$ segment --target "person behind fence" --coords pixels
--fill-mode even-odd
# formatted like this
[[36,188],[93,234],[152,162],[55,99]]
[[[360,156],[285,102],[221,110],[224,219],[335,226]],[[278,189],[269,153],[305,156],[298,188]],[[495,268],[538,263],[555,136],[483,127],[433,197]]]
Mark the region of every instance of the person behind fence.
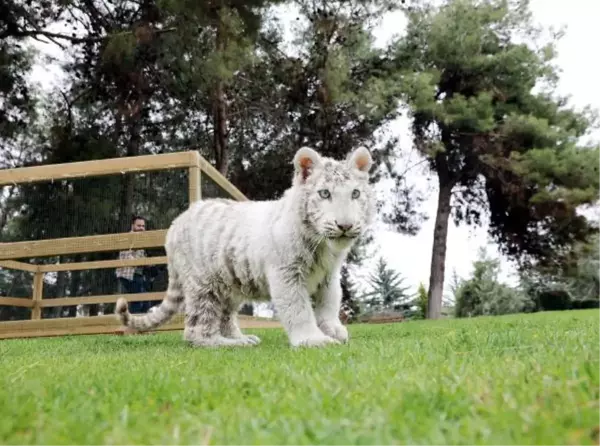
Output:
[[[116,273],[119,283],[119,293],[123,294],[126,293],[144,293],[148,291],[148,287],[145,277],[143,265],[133,267],[122,267],[116,269]],[[120,251],[119,255],[119,259],[136,259],[146,257],[145,250],[141,249],[137,250],[130,250]],[[132,217],[131,224],[131,231],[136,232],[145,231],[146,227],[146,219],[138,215]],[[149,301],[141,301],[130,303],[132,313],[144,313],[148,311],[153,304]]]

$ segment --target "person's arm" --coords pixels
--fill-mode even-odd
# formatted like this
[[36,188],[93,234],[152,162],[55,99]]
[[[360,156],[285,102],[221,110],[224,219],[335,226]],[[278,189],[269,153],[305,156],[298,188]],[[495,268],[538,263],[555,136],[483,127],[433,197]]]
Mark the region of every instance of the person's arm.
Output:
[[133,259],[135,258],[134,251],[132,250],[127,250],[123,251],[120,251],[119,254],[119,259],[122,260],[129,259]]
[[[119,260],[135,259],[133,258],[135,258],[133,250],[125,250],[119,252]],[[125,266],[123,266],[116,269],[116,274],[118,275],[124,271]]]

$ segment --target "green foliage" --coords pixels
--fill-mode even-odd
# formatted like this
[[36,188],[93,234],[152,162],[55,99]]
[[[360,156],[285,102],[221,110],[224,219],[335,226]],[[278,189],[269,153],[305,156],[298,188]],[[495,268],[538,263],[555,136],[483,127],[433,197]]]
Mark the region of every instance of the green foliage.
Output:
[[403,286],[404,279],[400,273],[390,268],[384,258],[380,257],[377,263],[375,272],[369,275],[369,283],[371,290],[361,296],[361,301],[368,311],[395,310],[400,310],[405,308],[409,303],[410,296],[407,292],[410,286]]
[[573,309],[583,309],[600,308],[600,300],[596,299],[583,299],[581,300],[572,300],[571,303],[570,308]]
[[537,307],[535,308],[539,311],[558,311],[582,309],[599,308],[600,306],[600,301],[598,297],[586,298],[579,298],[568,291],[564,288],[549,288],[545,287],[531,295],[536,302]]
[[598,248],[598,235],[594,235],[588,242],[576,244],[573,249],[564,257],[562,262],[549,266],[543,265],[537,265],[521,272],[520,277],[521,285],[534,300],[538,301],[541,308],[546,309],[553,309],[590,308],[597,307],[600,299],[600,262]]
[[[0,268],[0,297],[4,296],[28,298],[32,295],[32,286],[33,278],[31,273],[20,271]],[[30,318],[31,310],[27,308],[2,306],[0,304],[0,321],[13,320],[21,320]]]
[[350,276],[347,263],[342,267],[341,274],[342,302],[342,310],[349,313],[348,321],[351,322],[355,321],[359,315],[361,310],[358,299],[356,287]]
[[[301,18],[308,22],[298,33],[298,55],[286,54],[276,20],[267,10],[280,1],[222,2],[155,0],[140,3],[107,1],[104,8],[82,0],[34,2],[24,5],[10,2],[0,5],[1,92],[20,100],[31,61],[26,50],[25,36],[48,39],[70,54],[64,66],[66,81],[59,90],[51,91],[40,104],[43,114],[33,123],[24,119],[19,125],[28,129],[23,145],[37,148],[31,155],[1,159],[3,165],[30,165],[58,163],[196,149],[252,199],[276,198],[289,184],[291,154],[301,145],[311,144],[327,155],[342,159],[353,146],[383,142],[385,148],[374,154],[377,166],[374,181],[394,174],[394,140],[380,140],[376,132],[397,116],[398,76],[381,69],[382,51],[374,47],[370,22],[395,6],[387,1],[363,1],[299,4]],[[151,228],[165,228],[185,206],[185,174],[164,180],[151,174],[11,187],[8,195],[0,196],[0,233],[4,240],[22,240],[126,231],[131,213],[140,213],[148,217]],[[108,271],[59,273],[56,283],[46,286],[50,296],[112,293],[115,276]],[[403,230],[415,231],[420,216],[411,208],[418,201],[398,183],[399,205],[390,220]],[[110,258],[114,253],[43,259],[39,261],[80,261]],[[364,248],[369,238],[353,250],[348,263],[356,265],[367,255]],[[0,144],[16,146],[15,140],[0,128]],[[12,101],[26,113],[31,113],[33,100],[26,104]],[[47,32],[49,26],[68,27],[64,34]],[[212,189],[203,183],[204,196],[210,197]]]
[[600,300],[600,263],[599,238],[596,234],[588,243],[580,243],[576,245],[574,255],[575,259],[575,263],[574,267],[567,271],[567,279],[568,287],[572,295],[576,296],[577,299],[586,300]]
[[418,227],[422,216],[414,210],[420,201],[404,184],[395,168],[397,141],[379,131],[399,115],[397,99],[400,93],[398,73],[383,68],[383,51],[375,47],[371,26],[362,26],[370,22],[390,5],[382,1],[336,1],[332,2],[299,2],[300,13],[298,19],[298,30],[294,35],[295,55],[289,56],[278,47],[279,36],[271,27],[261,46],[261,51],[251,72],[246,77],[257,81],[247,84],[254,105],[239,135],[240,145],[233,155],[231,178],[250,197],[258,199],[277,197],[288,187],[292,167],[288,161],[299,145],[311,145],[324,154],[339,159],[344,158],[350,148],[365,145],[372,148],[377,144],[382,148],[373,152],[375,160],[374,183],[385,177],[393,179],[399,199],[387,220],[399,230],[413,233]]
[[415,301],[416,306],[418,307],[418,311],[416,313],[413,317],[416,319],[422,319],[426,318],[427,311],[428,293],[424,285],[421,281],[417,290],[417,295]]
[[[491,233],[508,255],[528,261],[539,269],[560,268],[561,282],[575,299],[594,299],[599,295],[598,262],[571,248],[585,244],[592,230],[588,221],[576,212],[581,205],[597,200],[599,186],[597,146],[580,146],[578,140],[596,121],[590,109],[579,112],[567,107],[567,101],[549,94],[557,78],[553,63],[555,41],[543,42],[534,49],[516,40],[517,35],[537,43],[526,2],[448,0],[436,8],[424,1],[407,8],[408,33],[386,50],[374,47],[373,24],[383,13],[400,8],[400,3],[386,0],[363,0],[320,2],[298,1],[299,22],[293,55],[282,44],[282,33],[269,8],[282,2],[275,0],[224,2],[157,0],[127,3],[108,0],[103,8],[84,0],[15,2],[10,0],[0,4],[0,166],[47,164],[197,149],[251,199],[276,199],[289,184],[291,154],[301,145],[310,145],[338,159],[360,144],[374,149],[373,182],[391,179],[393,198],[390,211],[382,211],[383,220],[399,231],[415,233],[423,216],[417,211],[421,197],[407,185],[397,168],[398,141],[383,130],[400,115],[399,99],[405,100],[414,120],[414,141],[442,183],[454,191],[454,220],[477,224],[486,209],[491,216]],[[152,228],[165,228],[185,205],[185,173],[168,178],[143,175],[7,187],[0,196],[0,237],[6,241],[126,231],[133,211],[149,217]],[[42,99],[27,81],[33,58],[25,38],[43,36],[59,45],[68,44],[69,58],[65,66],[66,84]],[[105,294],[112,290],[108,271],[62,273],[47,287],[51,295]],[[370,236],[351,252],[348,264],[359,265],[366,256]],[[497,302],[484,311],[508,311],[509,292],[500,287]],[[352,301],[352,281],[346,269],[342,278],[346,301]],[[96,260],[109,254],[44,259],[40,261]],[[66,25],[74,31],[49,35],[50,25]],[[382,291],[381,305],[398,306],[397,299]],[[393,273],[388,286],[406,291]],[[445,241],[436,236],[436,253]],[[215,189],[202,185],[207,197]]]
[[32,63],[31,53],[22,48],[0,41],[0,147],[3,156],[12,148],[9,142],[13,143],[20,133],[24,131],[34,115],[35,97],[30,94],[30,88],[26,81],[25,76]]
[[[28,79],[28,75],[33,65],[35,54],[31,47],[11,36],[20,31],[20,25],[25,21],[31,24],[44,26],[45,20],[50,12],[46,3],[41,5],[37,0],[30,3],[31,11],[25,11],[19,1],[7,0],[0,3],[0,168],[15,167],[31,157],[31,148],[27,147],[37,118],[36,107],[38,103],[38,92]],[[2,211],[2,207],[5,197],[4,193],[0,193],[0,237],[7,222],[6,216]],[[9,195],[15,194],[16,190],[10,189]]]
[[539,293],[538,298],[540,310],[544,311],[548,311],[565,310],[570,309],[572,299],[569,293],[565,290],[556,289],[554,290],[546,290]]
[[484,213],[489,215],[489,232],[506,255],[521,262],[524,267],[533,262],[551,263],[560,261],[562,253],[594,232],[593,224],[577,211],[583,205],[594,203],[598,196],[599,147],[580,146],[577,140],[594,126],[594,115],[588,110],[578,111],[568,107],[566,100],[549,94],[558,78],[553,62],[556,40],[541,41],[541,32],[533,26],[527,1],[480,0],[448,0],[443,2],[424,2],[407,9],[408,23],[406,35],[399,38],[390,54],[390,63],[403,73],[403,95],[413,120],[414,143],[438,177],[441,191],[437,216],[441,222],[434,238],[434,261],[432,267],[434,302],[440,302],[444,277],[434,272],[440,271],[446,240],[445,230],[450,212],[457,223],[480,224]]
[[500,263],[498,259],[489,258],[484,250],[480,250],[478,258],[473,264],[474,270],[471,278],[460,282],[455,292],[455,317],[470,317],[484,315],[499,315],[531,311],[535,310],[535,304],[527,294],[518,288],[513,288],[499,282],[498,277],[500,270]]

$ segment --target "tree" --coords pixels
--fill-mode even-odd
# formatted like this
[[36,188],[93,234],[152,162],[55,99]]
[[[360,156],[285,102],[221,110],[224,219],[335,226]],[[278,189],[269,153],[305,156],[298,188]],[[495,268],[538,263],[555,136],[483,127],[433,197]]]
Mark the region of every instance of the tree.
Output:
[[[439,186],[429,289],[428,318],[440,317],[445,270],[446,242],[450,215],[458,223],[481,224],[484,212],[489,214],[489,231],[504,253],[524,265],[534,262],[551,263],[577,241],[584,241],[594,230],[587,219],[577,212],[581,205],[592,203],[598,198],[599,147],[578,145],[578,140],[594,122],[589,111],[579,112],[567,107],[567,99],[555,97],[550,93],[558,77],[553,64],[555,38],[536,49],[516,41],[519,36],[536,37],[527,0],[511,2],[504,0],[449,0],[437,8],[428,3],[409,8],[407,34],[396,43],[392,57],[398,69],[403,70],[404,97],[413,119],[414,144],[438,178]],[[537,93],[533,87],[542,87]]]
[[[229,117],[222,114],[232,73],[250,61],[262,19],[264,1],[213,5],[209,2],[104,2],[101,8],[94,2],[73,0],[66,3],[43,2],[43,9],[35,2],[22,5],[9,3],[0,7],[5,13],[0,20],[0,38],[10,39],[10,50],[26,45],[26,38],[48,38],[65,50],[65,42],[72,45],[69,52],[65,52],[67,81],[59,91],[53,91],[43,108],[47,117],[35,146],[40,147],[35,159],[18,165],[48,164],[165,152],[201,147],[205,157],[215,162],[218,169],[225,173],[227,169],[227,145],[222,143],[226,130],[215,122],[225,122]],[[154,229],[165,228],[187,204],[184,172],[172,174],[124,175],[120,177],[81,180],[14,188],[15,193],[0,212],[2,228],[16,211],[24,207],[26,211],[11,220],[11,236],[21,240],[98,234],[127,231],[131,214],[139,213],[147,217]],[[60,296],[110,293],[114,287],[114,270],[84,272],[60,272],[55,284],[47,284],[48,295]],[[114,253],[97,253],[88,255],[41,259],[42,261],[95,260],[110,258]],[[48,24],[67,27],[62,33],[47,31]]]
[[[16,37],[23,23],[29,23],[35,26],[40,26],[47,20],[51,19],[52,13],[49,7],[36,1],[31,2],[31,11],[25,12],[25,8],[17,1],[8,0],[0,3],[0,168],[11,168],[16,167],[31,159],[32,151],[29,145],[38,116],[36,109],[39,98],[38,93],[35,88],[30,85],[27,78],[34,62],[34,54],[29,47]],[[15,186],[9,186],[0,193],[0,240],[4,237],[3,233],[9,220],[10,213],[7,209],[7,204],[17,193],[19,189]]]
[[[393,150],[395,140],[381,139],[376,134],[397,116],[397,98],[399,87],[393,72],[382,70],[381,63],[383,52],[373,46],[372,27],[377,17],[391,5],[384,1],[353,1],[296,2],[299,9],[298,24],[302,19],[306,24],[295,36],[296,50],[293,55],[282,51],[281,38],[273,23],[263,32],[255,59],[235,76],[241,81],[235,96],[241,104],[249,104],[239,125],[231,125],[229,145],[231,151],[230,178],[250,199],[271,199],[280,196],[288,186],[292,168],[290,161],[299,145],[310,145],[325,155],[339,159],[344,158],[352,147],[364,145],[372,148],[379,142],[381,147],[373,151],[376,166],[371,179],[375,184],[385,177],[393,178],[399,200],[385,219],[399,231],[415,233],[423,216],[416,209],[420,201],[412,189],[407,187],[394,167],[396,156]],[[366,237],[352,251],[346,265],[359,265],[367,255],[363,248],[373,237]],[[341,285],[348,287],[343,276]]]
[[598,249],[599,239],[597,233],[587,242],[576,243],[569,255],[562,258],[562,262],[553,264],[549,266],[538,265],[521,272],[519,277],[521,285],[532,298],[539,302],[540,307],[545,309],[558,308],[563,309],[596,306],[600,298],[600,263]]
[[512,288],[499,282],[498,277],[500,270],[500,263],[498,259],[493,259],[488,256],[483,248],[479,253],[477,260],[473,263],[474,271],[470,279],[460,281],[455,292],[455,317],[470,317],[482,315],[499,315],[531,311],[535,310],[535,303],[524,291],[518,288]]
[[[0,3],[0,169],[17,167],[34,158],[31,141],[35,135],[38,116],[36,109],[39,99],[38,91],[28,83],[28,78],[34,59],[34,53],[14,36],[24,18],[23,9],[21,3],[8,0]],[[11,204],[19,194],[19,188],[15,185],[0,187],[0,242],[10,241],[14,228],[11,222],[17,212]],[[0,295],[18,297],[26,297],[31,295],[30,274],[0,267]],[[28,308],[0,306],[0,320],[24,319],[30,312]],[[39,2],[33,1],[32,6],[37,7],[28,17],[29,23],[39,24],[43,22],[42,15],[48,12],[48,8],[40,8]]]
[[576,258],[574,267],[567,270],[565,275],[567,280],[569,290],[576,300],[600,300],[600,267],[599,238],[597,234],[586,243],[577,243],[574,254]]
[[[266,24],[266,13],[269,7],[278,4],[282,0],[254,0],[243,2],[236,1],[212,2],[188,2],[172,1],[166,2],[166,9],[173,15],[170,24],[176,28],[177,42],[187,57],[179,58],[175,75],[184,82],[179,88],[178,100],[193,110],[198,110],[200,103],[204,110],[198,116],[211,137],[208,145],[213,149],[208,157],[223,175],[228,176],[230,167],[235,155],[237,139],[244,120],[249,118],[257,107],[249,99],[249,90],[262,90],[265,86],[259,84],[260,80],[253,75],[265,78],[265,73],[257,72],[256,67],[263,68],[257,49],[264,38],[263,28]],[[176,54],[182,50],[175,48]],[[253,126],[249,121],[245,126]],[[185,110],[179,112],[186,116]],[[205,43],[198,46],[198,41]]]
[[[353,147],[363,145],[373,149],[374,165],[372,180],[374,184],[386,176],[390,176],[407,199],[399,200],[396,211],[390,216],[391,223],[397,224],[397,229],[408,232],[416,231],[421,215],[412,209],[418,200],[403,184],[394,167],[396,155],[392,149],[395,141],[379,131],[398,116],[397,98],[400,92],[396,73],[382,69],[383,51],[375,47],[372,29],[383,12],[394,8],[393,2],[383,0],[321,1],[314,2],[301,0],[296,3],[299,10],[298,23],[305,23],[294,36],[295,51],[293,55],[281,50],[279,36],[270,30],[265,33],[255,69],[245,77],[257,80],[248,84],[247,93],[253,93],[253,108],[244,127],[244,134],[235,135],[246,143],[232,155],[231,176],[235,184],[239,184],[245,194],[254,199],[268,199],[280,196],[288,186],[292,168],[290,161],[295,150],[302,145],[312,146],[326,156],[343,159]],[[254,122],[254,115],[262,119],[260,123]]]
[[407,292],[410,286],[403,286],[404,279],[400,273],[390,268],[384,258],[380,257],[376,266],[375,272],[370,274],[369,279],[371,290],[362,296],[361,300],[369,310],[381,310],[385,309],[392,310],[401,310],[406,306],[412,304],[408,301],[411,297]]
[[348,269],[348,265],[343,265],[341,272],[342,303],[342,311],[343,311],[349,314],[349,320],[353,320],[360,314],[360,306],[356,294],[355,285],[352,280]]
[[418,307],[418,318],[422,319],[426,317],[427,313],[427,309],[428,295],[427,291],[423,283],[421,281],[417,290],[416,304]]
[[[326,155],[340,159],[359,144],[372,148],[376,163],[372,179],[374,183],[387,175],[396,181],[401,200],[389,220],[401,230],[413,231],[419,226],[411,191],[403,188],[394,167],[394,141],[377,135],[397,114],[397,100],[400,90],[395,73],[381,69],[382,50],[375,47],[372,32],[376,19],[394,4],[385,0],[321,2],[295,2],[306,25],[296,36],[296,54],[286,53],[276,21],[264,12],[277,1],[226,2],[190,2],[146,0],[137,2],[71,0],[34,2],[4,2],[0,8],[0,40],[25,46],[28,39],[49,39],[64,50],[66,83],[50,93],[40,108],[44,112],[33,144],[35,154],[17,165],[49,164],[196,149],[251,199],[275,199],[288,187],[292,168],[290,160],[299,145],[312,145]],[[0,221],[13,241],[127,231],[131,213],[145,214],[152,229],[165,228],[185,205],[185,173],[169,176],[161,173],[44,183],[14,188],[11,200],[3,199]],[[62,272],[45,288],[50,296],[109,294],[114,281],[113,270],[97,270],[90,272]],[[111,257],[114,253],[96,253],[38,260],[42,262],[100,260]],[[364,257],[368,238],[354,248],[347,264],[357,266]],[[203,196],[208,197],[220,194],[217,187],[203,175]]]

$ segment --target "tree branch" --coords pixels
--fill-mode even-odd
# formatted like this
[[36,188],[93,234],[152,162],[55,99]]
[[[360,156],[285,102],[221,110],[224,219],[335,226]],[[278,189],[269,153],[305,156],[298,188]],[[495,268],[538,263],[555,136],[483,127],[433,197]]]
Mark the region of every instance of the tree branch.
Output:
[[[60,39],[69,41],[73,43],[80,43],[99,42],[111,37],[118,35],[126,35],[133,34],[133,31],[124,31],[104,36],[92,37],[84,37],[68,36],[68,35],[41,30],[18,30],[10,32],[11,33],[6,32],[0,35],[0,39],[7,37],[16,37],[14,38],[30,37],[34,38],[40,36],[46,37],[51,40],[54,39]],[[154,30],[157,35],[173,32],[178,29],[174,27],[164,29]]]

